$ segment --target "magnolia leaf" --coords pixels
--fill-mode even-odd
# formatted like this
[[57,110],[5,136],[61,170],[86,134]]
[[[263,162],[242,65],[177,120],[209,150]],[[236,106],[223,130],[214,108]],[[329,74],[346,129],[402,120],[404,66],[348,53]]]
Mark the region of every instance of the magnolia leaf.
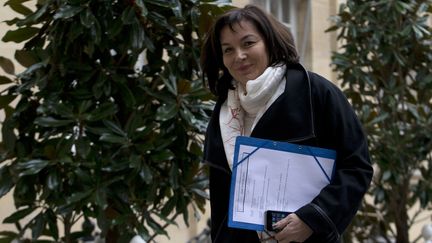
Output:
[[35,239],[39,238],[42,234],[43,230],[45,229],[46,223],[45,219],[44,218],[44,213],[42,212],[37,215],[37,216],[33,218],[31,226],[32,236],[33,239]]
[[105,120],[103,122],[105,126],[113,132],[116,133],[116,134],[124,137],[127,136],[127,133],[118,125],[111,121]]
[[47,1],[44,5],[35,12],[31,14],[25,14],[27,15],[26,19],[23,20],[18,22],[18,26],[30,25],[34,23],[39,20],[39,18],[43,16],[47,11],[49,6],[49,4]]
[[58,187],[60,183],[60,179],[56,170],[52,170],[48,175],[46,184],[47,186],[50,190],[54,190],[58,189]]
[[52,209],[47,209],[44,215],[45,220],[48,225],[48,229],[51,234],[50,235],[57,241],[59,237],[59,232],[57,224],[57,218],[55,214]]
[[9,166],[2,166],[0,169],[0,198],[7,194],[13,187],[14,186],[14,182],[12,177],[9,171]]
[[171,119],[176,116],[176,115],[178,111],[178,107],[176,104],[170,103],[172,104],[164,104],[157,109],[156,118],[156,120],[163,121],[165,121]]
[[108,102],[99,106],[93,111],[89,114],[88,119],[90,121],[96,121],[104,119],[109,117],[117,113],[118,109],[116,104]]
[[70,196],[66,198],[66,202],[69,204],[72,204],[76,202],[81,201],[90,196],[92,192],[92,190],[83,190],[85,191],[76,192],[74,193]]
[[164,217],[168,217],[169,215],[174,209],[177,203],[177,197],[170,197],[168,201],[165,204],[161,211],[161,213]]
[[39,117],[35,119],[35,124],[45,127],[59,127],[67,125],[69,125],[75,121],[71,120],[68,120],[70,119],[64,120],[62,120],[51,117]]
[[28,15],[32,14],[32,11],[27,7],[22,4],[22,2],[27,2],[25,1],[9,1],[4,4],[5,5],[9,5],[14,11],[23,15]]
[[16,211],[9,216],[4,219],[3,222],[4,223],[13,223],[17,222],[25,217],[31,213],[36,209],[32,207],[28,207],[28,208],[17,210],[19,211]]
[[132,7],[127,7],[123,12],[121,18],[123,22],[123,24],[130,24],[135,23],[136,18],[136,14],[134,8]]
[[35,55],[31,52],[26,50],[17,50],[15,53],[15,58],[21,65],[25,67],[29,67],[37,62]]
[[16,98],[16,96],[14,95],[1,95],[0,98],[0,108],[3,109],[9,106],[13,100],[14,101]]
[[10,79],[4,76],[1,76],[0,74],[0,85],[12,83],[13,81]]
[[136,101],[135,97],[133,93],[126,84],[122,83],[117,83],[117,85],[120,91],[122,99],[123,99],[127,107],[134,107],[136,103]]
[[7,42],[14,42],[19,43],[29,39],[39,32],[40,29],[39,28],[31,27],[25,27],[15,30],[10,30],[6,33],[2,39],[2,41]]
[[32,175],[37,174],[49,164],[49,161],[47,160],[35,159],[24,162],[22,162],[17,164],[17,169],[21,171],[19,175],[19,176]]
[[141,168],[139,174],[142,179],[148,184],[150,184],[153,178],[152,172],[150,168],[147,164],[148,163],[143,162],[141,166]]
[[70,18],[82,11],[83,7],[79,6],[64,5],[57,10],[53,17],[55,19],[65,19]]
[[100,188],[95,192],[95,201],[100,208],[102,209],[106,209],[108,207],[106,191],[104,189]]
[[174,2],[172,4],[171,8],[174,14],[177,18],[181,18],[183,17],[182,12],[182,6],[179,0],[174,0]]
[[137,7],[139,8],[141,17],[146,17],[148,13],[148,9],[146,7],[144,2],[142,1],[144,0],[136,0],[135,2]]
[[8,59],[4,57],[0,56],[0,67],[7,73],[13,75],[15,74],[14,64]]
[[85,11],[81,12],[80,17],[81,24],[88,28],[90,28],[96,21],[96,19],[92,12],[90,8],[87,8]]
[[112,134],[104,133],[106,134],[102,134],[101,138],[100,136],[100,141],[102,141],[112,143],[123,144],[127,144],[128,142],[128,141],[127,137],[120,136]]
[[210,198],[207,192],[204,191],[196,188],[192,188],[191,191],[204,198],[209,200]]

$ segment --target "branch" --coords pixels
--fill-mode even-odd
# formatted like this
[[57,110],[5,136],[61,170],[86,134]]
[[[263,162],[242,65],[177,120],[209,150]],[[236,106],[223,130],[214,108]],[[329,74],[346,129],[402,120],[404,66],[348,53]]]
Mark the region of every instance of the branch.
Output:
[[[181,213],[177,213],[171,217],[169,221],[169,222],[165,223],[162,227],[162,229],[164,229],[168,227],[168,226],[172,224],[170,223],[168,223],[174,221],[174,219],[176,219],[180,214]],[[150,242],[159,234],[155,233],[154,233],[148,240],[147,242]]]

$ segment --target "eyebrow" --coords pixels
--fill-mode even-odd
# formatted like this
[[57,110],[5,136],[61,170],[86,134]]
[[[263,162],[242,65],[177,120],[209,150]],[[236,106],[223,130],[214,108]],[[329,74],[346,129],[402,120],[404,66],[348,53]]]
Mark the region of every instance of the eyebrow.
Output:
[[[246,35],[240,39],[240,41],[244,41],[246,39],[251,38],[249,37],[261,39],[255,35],[251,34],[248,34]],[[222,46],[227,45],[231,45],[228,43],[221,43]]]

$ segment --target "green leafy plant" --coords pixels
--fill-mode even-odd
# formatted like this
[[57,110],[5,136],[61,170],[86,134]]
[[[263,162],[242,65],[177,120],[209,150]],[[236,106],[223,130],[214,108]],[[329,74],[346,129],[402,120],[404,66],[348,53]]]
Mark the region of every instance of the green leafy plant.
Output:
[[[0,57],[0,66],[9,76],[0,76],[0,83],[8,87],[1,91],[0,106],[5,115],[2,125],[2,141],[0,145],[0,198],[12,190],[16,210],[2,222],[17,225],[17,232],[0,232],[1,242],[21,238],[30,231],[32,241],[76,242],[91,233],[91,226],[74,232],[71,228],[81,219],[86,223],[95,220],[102,236],[109,242],[127,242],[137,233],[149,242],[158,234],[167,234],[165,227],[174,223],[177,216],[182,215],[187,225],[189,217],[187,207],[192,206],[196,213],[203,211],[206,200],[207,177],[200,163],[202,152],[202,137],[212,105],[212,97],[203,87],[198,63],[201,40],[212,19],[230,6],[215,4],[222,1],[176,0],[120,0],[116,1],[90,0],[8,0],[4,4],[22,16],[6,22],[11,28],[1,41],[23,43],[23,48],[15,51],[15,60],[26,68],[21,74],[15,74],[13,63],[4,57]],[[64,228],[64,235],[59,232],[59,222]],[[36,4],[31,8],[26,7],[25,2]]]
[[339,30],[338,40],[342,43],[341,49],[333,55],[333,65],[338,74],[345,92],[358,113],[368,135],[372,160],[376,168],[372,186],[368,193],[372,200],[366,200],[361,213],[355,219],[348,242],[353,238],[360,240],[380,238],[386,242],[396,242],[401,243],[418,241],[420,237],[410,236],[409,231],[418,220],[421,212],[432,209],[431,199],[432,193],[432,116],[432,29],[428,20],[432,11],[432,0],[362,1],[351,0],[341,5],[338,15],[334,17],[334,26],[327,31]]

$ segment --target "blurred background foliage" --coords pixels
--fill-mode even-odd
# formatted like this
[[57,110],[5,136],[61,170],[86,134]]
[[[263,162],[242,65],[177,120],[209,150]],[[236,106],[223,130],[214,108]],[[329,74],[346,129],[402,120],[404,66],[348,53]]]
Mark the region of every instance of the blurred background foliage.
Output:
[[23,238],[25,233],[30,232],[32,242],[75,242],[92,234],[91,226],[75,231],[71,228],[80,220],[85,222],[96,221],[101,235],[109,242],[128,242],[136,233],[149,242],[157,235],[167,234],[165,227],[174,223],[177,216],[182,216],[187,225],[189,219],[188,208],[192,207],[196,215],[204,211],[207,195],[207,176],[201,165],[202,137],[213,105],[212,98],[202,84],[199,65],[199,54],[202,38],[213,18],[230,6],[221,3],[227,1],[197,0],[9,0],[3,2],[20,16],[6,22],[11,27],[1,41],[23,43],[23,48],[15,52],[15,60],[26,69],[21,73],[16,73],[13,61],[0,56],[0,66],[8,75],[0,77],[0,83],[5,87],[0,94],[0,107],[5,116],[2,122],[2,140],[0,146],[0,197],[12,191],[16,209],[2,222],[16,225],[17,231],[0,231],[1,243]]
[[424,210],[432,210],[432,65],[432,30],[431,26],[432,0],[359,1],[349,0],[342,4],[338,13],[333,19],[334,26],[327,31],[338,31],[338,39],[341,43],[341,47],[333,56],[333,67],[342,82],[342,87],[354,106],[368,135],[372,160],[376,169],[373,182],[361,212],[353,222],[350,234],[347,234],[346,241],[351,243],[354,238],[363,242],[395,242],[399,243],[416,242],[420,240],[419,236],[409,236],[409,231],[415,223],[425,224],[431,221],[432,217],[422,218]]

